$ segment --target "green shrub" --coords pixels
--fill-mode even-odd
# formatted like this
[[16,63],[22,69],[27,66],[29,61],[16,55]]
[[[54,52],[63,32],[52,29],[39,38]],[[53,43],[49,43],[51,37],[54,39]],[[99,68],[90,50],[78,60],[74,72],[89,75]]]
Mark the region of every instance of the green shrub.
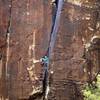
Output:
[[87,84],[83,90],[84,100],[100,100],[100,74],[97,78],[97,81],[96,88],[89,87]]

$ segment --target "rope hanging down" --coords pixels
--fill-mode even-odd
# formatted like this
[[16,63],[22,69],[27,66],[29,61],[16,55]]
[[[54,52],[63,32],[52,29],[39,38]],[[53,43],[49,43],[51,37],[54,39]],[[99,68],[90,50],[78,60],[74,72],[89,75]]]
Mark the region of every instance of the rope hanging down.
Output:
[[51,30],[51,35],[49,45],[47,52],[45,56],[41,58],[42,63],[43,61],[43,66],[45,70],[44,75],[43,86],[44,100],[47,99],[49,86],[49,78],[48,80],[49,75],[47,74],[50,72],[48,72],[50,60],[51,58],[51,54],[52,54],[55,43],[58,30],[60,21],[61,12],[63,4],[64,1],[62,0],[55,0],[57,1],[56,5],[57,9],[55,13],[56,13],[55,16],[54,22]]

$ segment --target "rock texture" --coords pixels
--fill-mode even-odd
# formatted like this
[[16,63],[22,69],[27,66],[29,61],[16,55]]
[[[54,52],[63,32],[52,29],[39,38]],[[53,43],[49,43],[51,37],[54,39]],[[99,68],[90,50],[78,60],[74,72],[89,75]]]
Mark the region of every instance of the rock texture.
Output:
[[[32,91],[32,86],[35,85],[39,86],[42,85],[42,82],[40,82],[40,76],[42,73],[42,68],[40,64],[36,64],[33,71],[34,71],[34,75],[33,74],[32,79],[36,76],[38,80],[37,79],[38,84],[35,82],[33,82],[37,80],[32,80],[30,78],[27,68],[31,66],[33,66],[32,59],[39,59],[45,54],[48,44],[49,35],[51,27],[51,16],[50,3],[49,1],[39,0],[37,3],[37,0],[27,0],[21,1],[23,0],[18,1],[16,0],[8,1],[4,1],[0,0],[1,10],[0,15],[0,47],[4,46],[5,49],[0,48],[1,51],[0,54],[3,54],[4,51],[4,55],[2,56],[6,57],[4,61],[3,62],[5,63],[4,68],[2,73],[3,80],[0,81],[1,83],[2,89],[0,95],[4,97],[4,98],[8,98],[9,95],[10,100],[16,100],[22,98],[29,98],[29,95]],[[9,20],[10,20],[10,24],[9,35],[6,34],[8,34],[7,32]],[[5,91],[3,94],[3,90],[8,91],[5,96]],[[35,44],[35,49],[33,49],[34,47]],[[3,66],[0,66],[1,67],[3,68]],[[5,85],[5,86],[3,85],[4,83]],[[10,12],[11,9],[11,14]],[[7,67],[6,65],[7,62]],[[7,74],[6,72],[7,69]],[[7,40],[8,38],[8,42]],[[6,79],[7,77],[7,81]]]
[[5,65],[6,67],[6,37],[7,33],[6,35],[7,31],[7,30],[9,18],[10,13],[9,12],[9,1],[5,1],[5,0],[4,1],[0,0],[0,99],[1,99],[3,95],[4,100],[5,99],[7,95],[6,88],[7,88],[6,85],[6,79],[5,75],[6,71],[5,72],[6,68]]
[[[15,100],[24,99],[22,100],[28,99],[30,95],[37,87],[41,87],[42,86],[43,76],[43,68],[40,63],[38,63],[34,64],[34,61],[39,59],[44,56],[48,47],[49,42],[52,23],[53,11],[54,13],[53,5],[51,4],[51,0],[38,0],[0,0],[0,98],[6,99],[7,98],[10,100]],[[87,81],[87,74],[84,70],[84,57],[83,59],[85,45],[84,44],[88,43],[94,35],[100,35],[100,23],[99,21],[100,17],[98,17],[98,7],[94,6],[96,5],[96,0],[89,0],[86,2],[87,0],[80,0],[79,4],[77,1],[73,3],[73,0],[69,1],[65,0],[64,3],[61,15],[60,25],[57,37],[56,46],[55,44],[54,52],[52,56],[50,67],[50,73],[52,70],[53,74],[50,74],[50,90],[49,97],[48,95],[49,100],[81,100],[84,98],[81,95],[79,87],[80,87],[79,83],[82,83]],[[36,100],[40,100],[40,97],[39,99]],[[9,24],[10,21],[10,26]]]
[[[96,17],[98,12],[97,9],[99,8],[95,7],[91,8],[90,4],[91,5],[94,4],[95,1],[88,1],[88,3],[85,2],[85,0],[82,4],[82,0],[79,5],[76,0],[76,3],[70,1],[70,2],[65,1],[64,3],[64,7],[63,7],[61,20],[56,45],[54,51],[54,53],[52,63],[50,69],[54,72],[52,76],[52,82],[51,87],[50,100],[83,100],[83,98],[80,92],[76,90],[80,90],[74,88],[79,86],[78,85],[78,84],[86,82],[88,80],[87,77],[87,72],[84,71],[84,52],[85,44],[86,44],[91,40],[92,36],[97,35],[99,36],[100,35],[100,31],[96,31],[96,26],[97,22],[100,23],[98,22],[100,21],[94,22],[100,18],[98,18]],[[76,81],[76,86],[73,83],[73,81]],[[98,61],[97,58],[96,60]],[[96,18],[98,19],[95,19]],[[75,96],[76,95],[78,96]]]

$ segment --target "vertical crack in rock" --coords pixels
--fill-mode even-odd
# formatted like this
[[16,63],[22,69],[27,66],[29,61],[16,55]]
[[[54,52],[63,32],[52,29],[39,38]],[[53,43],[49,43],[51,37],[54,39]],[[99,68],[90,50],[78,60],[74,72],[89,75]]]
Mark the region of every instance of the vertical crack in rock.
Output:
[[12,0],[10,0],[10,6],[9,4],[10,9],[9,10],[9,14],[8,25],[6,35],[6,41],[7,45],[6,54],[6,63],[5,67],[6,77],[6,81],[7,93],[8,97],[6,98],[9,98],[9,89],[8,82],[10,85],[10,78],[9,80],[10,76],[10,73],[8,73],[9,69],[8,62],[9,62],[9,58],[10,48],[10,41],[11,27],[11,19],[12,15],[11,17],[12,9]]
[[9,49],[10,43],[10,38],[11,26],[11,19],[12,7],[12,0],[10,2],[9,8],[10,6],[9,15],[10,13],[9,17],[7,30],[6,36],[7,40],[7,45],[6,58],[7,56],[6,61],[6,75],[8,78],[8,71],[7,73],[8,67],[9,55],[9,51],[10,47]]
[[0,54],[0,80],[2,77],[2,54]]
[[[50,51],[47,52],[50,54],[48,54],[50,57],[53,50],[54,46],[56,40],[55,41],[54,36],[56,38],[56,34],[54,33],[57,33],[59,25],[58,27],[58,25],[60,18],[60,12],[62,8],[63,0],[61,1],[53,0],[52,2],[53,6],[51,7],[54,7],[53,11],[54,9],[54,13],[52,15],[52,25],[50,37],[50,42],[49,40],[50,44],[48,47],[49,49],[50,47]],[[43,96],[43,100],[47,100],[48,98],[49,88],[48,75],[48,71],[47,73],[48,68],[44,68],[45,71],[44,72],[43,87],[43,88],[42,92],[39,92],[35,91],[36,92],[31,94],[34,94],[30,96],[29,100],[34,99],[40,97],[41,97],[41,94]],[[35,58],[35,52],[34,54],[35,46],[35,38],[34,40],[35,35],[33,38],[33,43],[32,47],[29,48],[32,49],[33,53],[33,60],[32,58],[34,64]],[[33,69],[33,65],[32,67],[28,68],[28,70]],[[58,6],[58,2],[62,2],[60,3],[62,4],[59,3],[59,9]],[[34,86],[33,85],[33,89],[34,91]],[[29,50],[29,54],[30,56],[30,52]],[[48,66],[49,65],[45,66],[48,67]]]

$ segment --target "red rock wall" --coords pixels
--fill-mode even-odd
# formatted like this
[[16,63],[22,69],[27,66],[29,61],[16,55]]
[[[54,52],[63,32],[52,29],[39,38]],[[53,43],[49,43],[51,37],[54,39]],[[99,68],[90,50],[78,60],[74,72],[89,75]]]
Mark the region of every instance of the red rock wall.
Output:
[[2,95],[5,99],[7,95],[6,88],[6,79],[5,75],[6,71],[5,73],[6,58],[6,35],[8,24],[10,12],[9,14],[9,0],[8,1],[2,0],[0,0],[0,98],[1,100]]
[[[37,0],[23,0],[25,1],[19,0],[12,0],[12,6],[10,2],[4,1],[1,0],[0,7],[1,8],[0,11],[0,23],[0,46],[4,44],[1,43],[7,43],[6,44],[5,47],[5,57],[7,54],[8,48],[7,50],[8,44],[5,38],[7,37],[3,37],[7,34],[7,26],[10,14],[10,6],[11,8],[11,17],[10,22],[11,20],[10,32],[9,39],[10,37],[9,46],[8,63],[7,60],[4,62],[7,62],[7,76],[6,73],[2,76],[5,77],[7,77],[7,81],[6,81],[0,84],[6,83],[7,87],[1,87],[4,89],[9,92],[7,93],[9,96],[10,100],[16,100],[19,98],[28,98],[30,93],[32,92],[32,85],[34,84],[34,80],[30,80],[28,70],[27,72],[27,67],[33,66],[32,65],[32,61],[30,60],[34,58],[36,59],[40,59],[45,53],[47,49],[49,39],[49,35],[51,27],[51,16],[50,3],[49,1],[39,0],[37,3]],[[38,83],[40,80],[40,76],[42,68],[40,65],[40,64],[36,65],[35,64],[34,73],[35,74],[33,77],[36,75],[38,79]],[[35,50],[35,51],[28,49],[33,46],[31,45],[35,45]],[[5,93],[4,95],[2,89],[0,94],[2,97],[2,93],[4,97],[5,95]],[[38,84],[38,86],[42,85],[42,82]],[[4,71],[6,67],[4,65]],[[37,84],[36,82],[35,85]],[[29,54],[30,52],[30,56]]]
[[[61,17],[60,26],[57,38],[56,45],[54,49],[54,53],[52,63],[50,69],[54,72],[52,76],[50,99],[51,100],[83,100],[79,91],[75,90],[75,85],[73,82],[71,83],[72,80],[77,82],[75,83],[78,84],[81,82],[87,81],[87,74],[88,73],[84,72],[84,57],[83,59],[85,45],[84,44],[88,43],[90,41],[91,37],[97,34],[100,35],[100,31],[96,31],[95,26],[97,9],[99,8],[94,7],[92,8],[88,5],[91,4],[91,6],[94,2],[90,1],[89,4],[86,4],[90,7],[86,7],[85,0],[82,6],[69,2],[65,1],[67,2],[64,2],[63,11],[62,9]],[[77,85],[76,87],[78,87]]]
[[[33,0],[12,0],[12,6],[10,2],[11,1],[1,0],[0,1],[0,53],[3,55],[2,61],[3,61],[2,67],[2,71],[3,73],[1,78],[0,79],[0,96],[6,98],[10,97],[8,98],[11,100],[16,100],[25,98],[29,98],[29,95],[32,91],[32,86],[33,86],[37,87],[42,86],[43,73],[43,69],[40,64],[40,63],[35,64],[35,66],[34,66],[33,65],[32,59],[40,59],[45,53],[47,49],[50,36],[50,31],[52,23],[52,13],[51,0],[46,1],[46,0]],[[74,91],[75,87],[75,85],[71,84],[68,80],[72,80],[80,82],[86,81],[86,73],[84,73],[83,64],[84,59],[82,57],[84,53],[84,43],[87,43],[94,34],[100,34],[100,31],[96,32],[95,31],[94,29],[95,25],[95,17],[96,9],[88,8],[84,6],[80,7],[80,6],[70,2],[65,1],[64,4],[61,15],[61,18],[60,25],[57,37],[56,46],[55,46],[53,55],[50,68],[50,71],[53,71],[53,74],[50,80],[51,87],[50,88],[49,100],[71,100],[75,99],[75,95],[77,95],[77,99],[77,100],[81,100],[81,99],[78,94]],[[9,34],[10,32],[9,39],[9,44],[7,40],[8,38],[7,32],[8,24],[9,18],[11,23]],[[30,75],[28,70],[27,69],[27,68],[31,68],[32,65],[34,68],[32,70]],[[0,63],[0,69],[1,67],[1,61]],[[10,11],[10,6],[11,8],[11,14]],[[84,1],[83,3],[85,5],[86,5]],[[3,44],[5,46],[1,47]],[[11,15],[11,20],[10,17],[10,13]],[[4,71],[7,70],[7,73]],[[35,44],[35,48],[34,50],[34,46]],[[95,0],[92,2],[94,3]]]
[[[19,98],[17,97],[25,98],[29,96],[29,94],[32,90],[32,85],[36,85],[38,84],[38,86],[42,85],[42,83],[40,83],[41,66],[38,64],[39,65],[35,65],[35,67],[33,70],[35,75],[32,76],[33,77],[33,81],[29,79],[29,74],[27,70],[27,67],[33,66],[32,63],[31,59],[40,59],[44,54],[48,44],[48,35],[45,34],[50,33],[50,16],[47,15],[50,13],[49,9],[48,2],[41,0],[37,2],[37,0],[26,0],[22,1],[22,0],[20,1],[13,1],[12,8],[11,28],[10,43],[10,59],[9,63],[10,69],[9,67],[10,72],[9,72],[11,77],[10,80],[11,78],[10,84],[12,84],[9,91],[10,91],[10,93],[9,95],[14,98]],[[38,79],[38,83],[33,83],[35,82],[34,78],[36,76]],[[33,49],[29,50],[29,48],[35,45],[35,48],[35,49],[31,50]],[[30,56],[29,54],[30,52]],[[35,44],[34,43],[35,41]]]

